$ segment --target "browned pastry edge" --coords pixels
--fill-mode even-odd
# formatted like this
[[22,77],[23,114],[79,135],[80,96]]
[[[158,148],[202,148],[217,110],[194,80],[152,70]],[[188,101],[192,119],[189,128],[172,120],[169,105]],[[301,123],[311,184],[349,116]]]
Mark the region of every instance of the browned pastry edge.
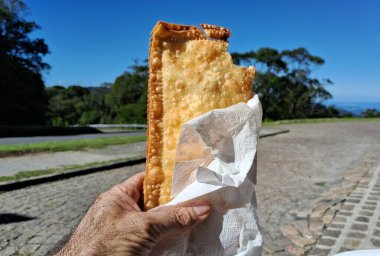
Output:
[[[159,206],[159,197],[152,197],[148,201],[147,194],[151,195],[154,190],[160,190],[160,185],[165,178],[162,172],[162,165],[158,159],[150,158],[153,153],[162,153],[163,148],[162,137],[162,123],[163,111],[162,92],[163,85],[161,67],[162,65],[160,56],[162,52],[161,46],[164,41],[206,40],[213,39],[226,41],[231,34],[229,30],[218,26],[202,24],[205,34],[201,29],[196,26],[175,24],[159,21],[153,29],[150,41],[149,62],[148,100],[147,119],[147,148],[146,171],[146,177],[150,176],[149,185],[147,177],[144,182],[144,211],[152,207],[147,206],[147,202],[150,200],[154,206]],[[151,170],[151,162],[156,168]],[[152,172],[154,175],[148,175]]]
[[206,39],[206,38],[202,30],[196,26],[189,25],[185,25],[173,24],[161,21],[159,21],[154,28],[152,32],[152,39],[154,35],[163,39],[173,40],[183,39],[187,40],[202,39]]
[[213,25],[205,24],[201,24],[202,28],[204,29],[207,36],[208,37],[214,39],[222,40],[227,41],[227,40],[231,35],[231,31],[225,28]]

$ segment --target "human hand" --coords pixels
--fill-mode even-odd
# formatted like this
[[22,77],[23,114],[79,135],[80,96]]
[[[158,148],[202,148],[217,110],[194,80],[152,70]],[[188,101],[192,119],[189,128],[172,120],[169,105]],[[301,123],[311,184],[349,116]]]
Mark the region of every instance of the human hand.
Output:
[[131,177],[122,183],[101,194],[90,208],[80,223],[67,244],[59,251],[57,255],[148,255],[162,238],[178,233],[182,233],[187,231],[197,224],[205,220],[209,216],[210,210],[209,202],[202,200],[185,202],[179,205],[162,207],[146,212],[142,212],[138,204],[142,194],[143,182],[145,174],[141,172]]

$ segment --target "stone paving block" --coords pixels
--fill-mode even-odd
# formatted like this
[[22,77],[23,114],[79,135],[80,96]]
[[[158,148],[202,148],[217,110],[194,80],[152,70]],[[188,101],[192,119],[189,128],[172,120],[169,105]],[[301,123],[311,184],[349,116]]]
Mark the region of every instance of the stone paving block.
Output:
[[360,224],[354,223],[351,227],[352,230],[365,231],[369,230],[368,229],[368,225],[364,224]]
[[284,226],[280,228],[280,229],[284,236],[290,237],[290,236],[294,235],[298,235],[299,233],[296,228],[290,225],[286,225],[288,226]]
[[336,216],[334,219],[334,223],[335,222],[345,223],[347,220],[347,218],[345,217],[340,216]]
[[341,207],[341,211],[342,210],[350,211],[354,209],[353,208],[356,206],[353,204],[346,203]]
[[340,210],[339,215],[348,216],[352,216],[353,213],[348,211],[341,211]]
[[286,252],[290,253],[290,255],[296,255],[294,256],[300,255],[298,256],[304,255],[305,251],[306,250],[297,246],[291,245],[290,245],[285,248]]
[[373,233],[374,236],[376,236],[380,237],[380,229],[375,229]]
[[314,248],[310,251],[308,255],[323,256],[329,255],[329,254],[331,250],[329,249],[322,248],[316,247]]
[[321,219],[311,219],[309,223],[309,228],[312,232],[319,233],[322,231],[325,226],[325,225],[322,221]]
[[368,211],[360,211],[359,214],[362,215],[370,217],[373,216],[374,212]]
[[342,232],[339,230],[328,229],[324,231],[323,234],[324,236],[333,237],[337,238],[340,234]]
[[376,206],[377,204],[377,202],[369,201],[365,201],[364,204],[371,205],[372,205]]
[[306,219],[309,215],[310,217],[311,211],[310,209],[307,209],[300,211],[296,213],[296,219]]
[[345,201],[351,203],[356,203],[354,204],[359,203],[360,203],[360,199],[350,198],[349,198]]
[[334,245],[336,241],[335,239],[331,238],[323,238],[319,240],[318,243],[319,245],[330,246]]
[[[0,247],[1,249],[5,247],[9,244],[9,240],[5,239],[4,240],[1,236],[0,241]],[[2,232],[1,234],[3,234]]]
[[18,254],[23,255],[35,255],[35,251],[42,245],[39,244],[27,244],[23,246],[19,249]]
[[358,232],[359,231],[354,231],[356,232],[350,232],[346,235],[351,238],[356,238],[361,239],[365,237],[366,235],[366,234]]
[[376,209],[376,206],[368,205],[363,205],[362,208],[364,210],[368,210],[372,211]]
[[313,240],[299,235],[295,235],[288,237],[294,244],[300,247],[304,247],[313,243]]
[[372,244],[376,247],[380,247],[380,239],[371,239]]
[[263,233],[263,240],[264,254],[270,255],[274,255],[274,253],[280,251],[284,249],[284,248],[279,247],[269,236],[269,234]]
[[345,225],[341,223],[337,223],[333,222],[329,225],[329,227],[339,229],[343,229]]
[[361,244],[361,240],[348,238],[344,241],[343,245],[348,248],[355,249],[359,248]]
[[321,218],[324,214],[329,208],[331,206],[327,205],[323,205],[322,204],[318,205],[314,210],[313,208],[313,211],[310,216],[312,218]]
[[40,236],[36,236],[34,237],[27,242],[29,244],[40,244],[44,243],[47,239],[46,237]]
[[338,252],[340,252],[338,253],[350,251],[353,250],[345,247],[341,247]]
[[313,235],[308,226],[308,222],[301,220],[297,220],[299,221],[295,221],[292,223],[297,230],[305,237],[311,239],[313,239]]
[[17,253],[19,249],[16,245],[12,244],[9,244],[7,247],[0,252],[0,255],[3,256],[17,255]]
[[53,246],[43,245],[45,244],[41,245],[39,249],[37,251],[36,250],[34,254],[37,255],[45,255],[52,247]]
[[370,219],[367,217],[361,216],[359,216],[355,218],[355,221],[368,223]]

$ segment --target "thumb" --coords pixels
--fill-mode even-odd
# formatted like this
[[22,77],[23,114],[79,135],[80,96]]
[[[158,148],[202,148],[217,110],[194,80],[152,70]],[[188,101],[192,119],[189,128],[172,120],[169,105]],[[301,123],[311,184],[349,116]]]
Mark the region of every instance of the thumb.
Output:
[[211,209],[209,202],[204,200],[198,200],[200,201],[187,202],[179,205],[171,206],[160,207],[153,211],[147,212],[148,215],[153,215],[156,221],[156,226],[159,231],[160,237],[161,238],[164,236],[169,235],[175,233],[183,233],[189,230],[198,223],[202,222],[209,216]]

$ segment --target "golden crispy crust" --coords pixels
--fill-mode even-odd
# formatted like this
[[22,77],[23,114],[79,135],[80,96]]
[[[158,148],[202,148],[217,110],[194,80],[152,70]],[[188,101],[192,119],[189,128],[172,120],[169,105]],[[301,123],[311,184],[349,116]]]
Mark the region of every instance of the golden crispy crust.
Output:
[[227,41],[227,40],[231,35],[231,31],[225,28],[213,25],[203,24],[201,24],[201,25],[205,32],[208,38],[223,40]]
[[181,125],[192,118],[216,108],[224,108],[240,102],[247,102],[252,96],[252,84],[254,73],[253,67],[248,68],[238,67],[232,64],[231,56],[227,52],[228,44],[227,40],[231,33],[228,29],[212,25],[202,24],[204,32],[196,26],[192,26],[172,24],[160,21],[153,29],[150,43],[149,62],[148,109],[147,154],[146,175],[144,183],[144,209],[147,210],[170,201],[171,186],[174,167],[174,161]]

